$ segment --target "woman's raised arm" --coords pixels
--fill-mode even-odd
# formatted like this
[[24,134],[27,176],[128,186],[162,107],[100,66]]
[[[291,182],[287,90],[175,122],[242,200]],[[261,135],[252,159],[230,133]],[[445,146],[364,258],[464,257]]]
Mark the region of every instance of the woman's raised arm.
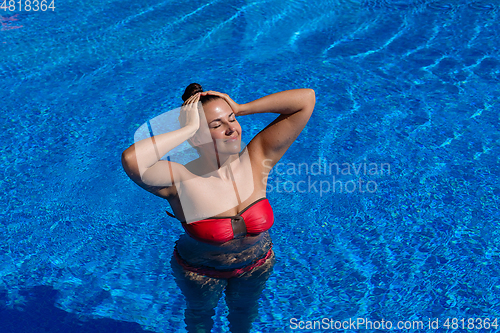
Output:
[[[168,152],[193,136],[198,130],[200,125],[198,103],[200,94],[196,94],[186,101],[181,109],[181,113],[186,117],[186,125],[180,129],[141,140],[132,145],[122,153],[122,164],[128,176],[135,182],[143,187],[167,187],[172,185],[175,179],[172,179],[171,173],[165,171],[174,164],[178,170],[177,163],[165,161],[160,161],[161,157],[168,153]],[[172,174],[178,174],[178,171]],[[172,163],[169,167],[168,163]]]
[[269,112],[281,114],[277,118],[255,136],[248,145],[249,151],[261,161],[266,160],[266,166],[271,167],[275,165],[298,136],[307,123],[314,109],[315,103],[315,92],[311,89],[296,89],[275,93],[245,104],[237,104],[238,112],[235,112],[237,116],[252,114]]

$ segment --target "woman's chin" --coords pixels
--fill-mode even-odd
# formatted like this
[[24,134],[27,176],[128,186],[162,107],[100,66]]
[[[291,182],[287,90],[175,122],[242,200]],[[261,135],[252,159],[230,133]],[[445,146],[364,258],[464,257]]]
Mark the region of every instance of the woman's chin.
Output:
[[225,142],[222,144],[218,145],[218,151],[219,153],[228,154],[236,154],[240,153],[241,149],[241,141],[239,140],[232,142]]

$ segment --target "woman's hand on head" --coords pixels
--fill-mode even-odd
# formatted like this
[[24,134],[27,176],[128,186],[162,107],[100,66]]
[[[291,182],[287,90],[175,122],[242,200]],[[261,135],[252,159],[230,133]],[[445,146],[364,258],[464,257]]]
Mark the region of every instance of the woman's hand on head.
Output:
[[187,99],[183,104],[180,111],[179,120],[182,124],[184,119],[184,126],[189,126],[198,129],[200,125],[200,118],[199,109],[200,111],[199,105],[200,93],[196,93]]
[[233,111],[235,115],[236,116],[241,115],[241,105],[237,103],[229,97],[229,95],[222,93],[214,91],[204,91],[206,92],[201,92],[200,95],[203,96],[210,95],[217,96],[225,100],[229,105]]

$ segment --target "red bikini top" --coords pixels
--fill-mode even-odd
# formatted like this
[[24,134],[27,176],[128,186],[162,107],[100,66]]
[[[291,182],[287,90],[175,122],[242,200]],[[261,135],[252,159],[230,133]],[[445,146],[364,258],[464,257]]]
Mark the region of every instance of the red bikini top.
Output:
[[[189,223],[182,222],[183,227],[190,236],[202,242],[221,244],[236,238],[244,237],[247,235],[256,235],[270,229],[274,222],[274,217],[272,208],[267,198],[262,198],[257,200],[248,206],[238,214],[234,216],[229,216],[215,217]],[[168,212],[169,216],[174,216]]]

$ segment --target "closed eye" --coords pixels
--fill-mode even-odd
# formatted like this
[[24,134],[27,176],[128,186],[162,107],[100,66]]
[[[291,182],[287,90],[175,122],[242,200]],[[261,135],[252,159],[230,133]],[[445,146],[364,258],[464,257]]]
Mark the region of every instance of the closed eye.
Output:
[[[213,129],[220,127],[220,124],[212,127],[210,128],[215,128]],[[236,121],[235,117],[234,119],[231,120],[230,118],[229,122],[235,122]],[[233,114],[232,114],[233,116],[235,115]]]

